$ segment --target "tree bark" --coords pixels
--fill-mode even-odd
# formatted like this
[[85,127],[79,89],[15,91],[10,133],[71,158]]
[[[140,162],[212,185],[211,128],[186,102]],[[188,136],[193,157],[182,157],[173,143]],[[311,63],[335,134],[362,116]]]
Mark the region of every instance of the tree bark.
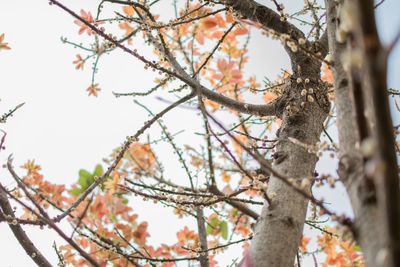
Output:
[[[309,152],[302,146],[291,141],[290,137],[308,145],[313,145],[319,141],[320,135],[323,130],[323,123],[327,116],[329,109],[329,105],[325,96],[326,88],[319,80],[319,70],[306,68],[318,68],[319,64],[314,62],[308,66],[302,65],[304,75],[297,77],[291,77],[286,84],[287,103],[282,116],[282,125],[279,131],[273,167],[276,171],[295,180],[295,184],[300,185],[303,179],[309,179],[314,177],[314,171],[318,156]],[[267,194],[271,199],[269,204],[265,204],[256,226],[253,240],[251,244],[249,263],[253,266],[280,267],[293,266],[295,258],[302,235],[308,203],[307,199],[295,191],[292,186],[287,185],[279,178],[272,176],[268,184]],[[301,91],[305,89],[313,88],[314,93],[310,94],[315,100],[310,103],[310,97],[302,96]],[[304,80],[307,78],[314,82],[309,84],[297,83],[297,78]],[[310,192],[312,181],[307,186],[303,188],[306,192]],[[318,73],[318,75],[308,76]]]
[[372,102],[371,111],[376,124],[371,130],[371,138],[376,144],[377,149],[368,162],[374,167],[368,175],[374,178],[377,189],[377,196],[380,213],[380,219],[382,230],[383,248],[379,250],[385,257],[380,258],[377,262],[379,266],[400,266],[400,194],[398,168],[395,147],[395,140],[389,105],[386,78],[387,80],[387,53],[385,48],[381,45],[377,31],[374,13],[374,2],[371,0],[351,0],[350,2],[354,4],[355,16],[357,22],[353,30],[357,46],[362,55],[363,61],[362,68],[360,68],[360,76],[365,82],[365,90],[369,93],[370,99],[365,100],[365,104]]
[[209,261],[208,254],[207,249],[208,251],[207,239],[207,235],[205,225],[205,221],[204,214],[202,209],[198,208],[196,211],[196,217],[198,230],[198,234],[200,246],[201,251],[202,251],[199,257],[200,265],[202,267],[209,267]]
[[[289,138],[293,138],[303,143],[311,146],[318,142],[329,110],[329,106],[326,96],[326,89],[320,78],[320,61],[306,53],[294,50],[285,43],[285,48],[290,58],[293,75],[286,80],[284,91],[274,115],[282,119],[282,125],[279,131],[274,158],[273,168],[279,173],[294,180],[297,186],[302,185],[302,180],[314,177],[314,172],[317,159],[316,155],[308,152],[306,148],[292,142]],[[295,191],[293,187],[287,184],[277,177],[272,175],[268,183],[267,194],[270,200],[264,206],[256,224],[253,239],[251,243],[249,254],[242,260],[241,265],[250,266],[286,267],[293,266],[302,234],[308,203],[307,199]],[[303,33],[292,24],[281,20],[279,15],[270,9],[252,0],[243,0],[239,1],[225,0],[226,3],[245,18],[261,24],[264,28],[273,29],[278,35],[283,34],[298,43],[300,38],[306,39]],[[306,40],[305,47],[313,53],[317,52],[326,53],[318,43],[312,44]],[[303,188],[306,192],[310,192],[312,182]],[[305,83],[305,79],[309,79],[309,83]]]
[[327,25],[329,44],[329,48],[334,60],[334,69],[333,67],[335,101],[336,105],[339,140],[339,168],[338,173],[348,193],[352,206],[355,218],[354,225],[356,233],[355,238],[361,247],[364,254],[365,260],[367,266],[376,266],[376,257],[379,250],[382,246],[380,241],[381,231],[379,220],[379,212],[377,204],[375,188],[372,181],[366,179],[364,174],[363,159],[359,150],[360,134],[358,129],[360,125],[356,123],[356,117],[364,116],[364,109],[356,115],[355,108],[354,99],[360,96],[354,96],[353,92],[351,79],[343,68],[341,58],[346,49],[346,45],[337,42],[335,35],[336,29],[338,25],[337,2],[326,0],[327,20]]

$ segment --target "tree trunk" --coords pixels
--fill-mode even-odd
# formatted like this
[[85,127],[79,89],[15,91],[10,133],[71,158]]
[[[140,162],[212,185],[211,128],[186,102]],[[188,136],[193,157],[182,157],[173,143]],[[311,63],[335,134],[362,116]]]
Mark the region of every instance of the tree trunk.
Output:
[[[325,95],[326,89],[319,79],[319,65],[316,61],[309,64],[302,64],[301,73],[296,73],[286,82],[284,94],[287,100],[282,116],[282,125],[279,132],[274,159],[273,168],[279,173],[295,180],[294,185],[301,185],[303,179],[313,178],[315,166],[318,159],[316,155],[309,152],[302,146],[291,141],[289,137],[296,139],[302,143],[313,146],[318,141],[323,128],[323,123],[327,116],[329,109],[329,105]],[[250,249],[250,266],[286,267],[293,266],[303,230],[308,203],[307,199],[295,191],[292,186],[287,185],[279,178],[272,176],[268,185],[267,194],[271,199],[270,203],[265,204],[255,228],[255,234]],[[312,182],[310,182],[303,187],[303,191],[310,192]],[[304,95],[304,89],[308,91],[312,88],[311,94]],[[292,62],[299,62],[303,57],[292,59]],[[310,83],[303,82],[308,78]]]
[[368,92],[369,98],[363,103],[372,103],[371,109],[375,124],[371,131],[370,139],[375,143],[377,148],[373,156],[368,158],[368,163],[374,167],[366,174],[374,180],[377,190],[378,207],[381,213],[379,217],[382,229],[383,248],[379,250],[380,255],[384,255],[386,257],[379,257],[377,262],[379,266],[400,266],[400,191],[399,184],[398,167],[395,148],[395,140],[390,111],[387,88],[387,53],[386,48],[381,45],[377,31],[374,13],[374,1],[370,0],[353,0],[349,2],[354,5],[354,15],[357,22],[354,27],[353,31],[355,38],[356,46],[362,55],[363,63],[359,71],[361,79],[364,81],[364,90]]
[[356,114],[353,100],[360,95],[354,96],[351,87],[351,82],[341,63],[341,58],[346,49],[345,44],[341,44],[337,42],[335,35],[337,24],[337,4],[333,1],[326,0],[328,36],[330,52],[334,59],[334,69],[333,67],[335,100],[337,112],[337,119],[339,138],[339,175],[345,186],[349,196],[355,216],[355,222],[354,226],[356,233],[355,237],[364,252],[365,261],[367,266],[376,266],[376,257],[379,250],[382,246],[380,239],[381,234],[379,219],[379,212],[376,200],[376,194],[374,184],[370,181],[365,179],[363,167],[363,160],[358,147],[359,146],[360,134],[357,128],[356,117],[364,116],[364,110]]

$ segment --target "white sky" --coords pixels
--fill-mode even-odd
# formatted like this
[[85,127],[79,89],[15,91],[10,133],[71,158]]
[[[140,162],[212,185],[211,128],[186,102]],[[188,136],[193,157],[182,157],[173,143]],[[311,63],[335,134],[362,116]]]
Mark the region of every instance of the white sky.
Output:
[[[60,42],[59,36],[65,36],[79,41],[77,34],[78,28],[71,17],[59,9],[48,5],[47,1],[12,1],[0,0],[0,34],[5,33],[12,50],[0,52],[0,115],[21,102],[27,102],[1,129],[7,132],[6,149],[0,155],[1,164],[11,152],[15,159],[15,166],[20,166],[29,159],[35,159],[42,167],[45,177],[55,183],[73,184],[78,178],[78,170],[82,168],[91,170],[129,135],[135,132],[148,119],[145,112],[133,104],[131,98],[113,98],[111,91],[145,90],[150,88],[153,77],[143,70],[143,65],[119,51],[101,60],[97,81],[102,89],[98,98],[88,97],[85,90],[90,84],[90,66],[86,64],[84,72],[76,71],[72,63],[78,51]],[[258,75],[260,83],[265,75],[273,79],[281,69],[288,66],[287,59],[278,43],[269,41],[256,36],[249,49],[256,52],[258,56],[250,57],[249,73]],[[140,220],[149,220],[149,230],[152,242],[174,243],[176,239],[175,234],[185,221],[173,219],[169,209],[158,208],[138,200],[132,208],[140,215]],[[5,224],[0,224],[0,236],[1,266],[33,266],[32,262],[25,254]],[[200,130],[195,112],[177,109],[167,116],[165,120],[173,133],[185,129],[181,137],[184,142],[192,142],[193,132]],[[384,39],[389,40],[400,27],[399,16],[393,13],[400,8],[396,0],[387,0],[378,11]],[[55,265],[57,257],[51,247],[54,236],[45,231],[38,231],[30,227],[26,227],[34,242]],[[93,12],[98,1],[82,0],[62,1],[77,12],[82,8]],[[349,210],[343,193],[336,193],[335,198],[335,208],[344,211]],[[389,87],[400,88],[400,80],[397,67],[390,71]],[[166,104],[157,100],[153,96],[142,100],[155,111],[162,109]],[[324,161],[320,163],[321,169],[335,170],[337,164]],[[5,169],[1,169],[0,181],[7,185],[11,181]],[[400,55],[398,47],[390,61],[393,66],[400,62]],[[160,157],[167,162],[176,162],[166,153]],[[178,177],[179,169],[171,169],[171,175]],[[220,265],[228,263],[226,258],[220,258]],[[158,129],[154,127],[148,132],[157,133]],[[138,43],[138,50],[145,49]]]

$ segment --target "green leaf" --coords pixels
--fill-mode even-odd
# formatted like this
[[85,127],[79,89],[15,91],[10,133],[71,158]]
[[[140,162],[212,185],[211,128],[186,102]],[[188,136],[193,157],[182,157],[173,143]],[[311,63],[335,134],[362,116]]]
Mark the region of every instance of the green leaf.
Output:
[[93,175],[89,172],[86,170],[82,169],[80,170],[79,171],[79,177],[82,178],[80,177],[88,179],[92,177]]
[[216,217],[215,217],[211,219],[207,225],[206,229],[206,233],[208,234],[212,234],[217,227],[218,229],[218,226],[220,223],[219,219]]
[[96,166],[94,170],[93,175],[94,176],[101,177],[103,174],[103,167],[99,164],[97,165]]
[[78,188],[74,188],[70,190],[70,194],[74,196],[76,196],[80,195],[83,191],[82,189]]
[[207,235],[209,235],[213,232],[213,228],[209,225],[207,225],[206,230]]
[[220,225],[221,237],[222,235],[223,239],[227,240],[228,236],[228,225],[226,221],[222,221]]
[[82,190],[84,190],[89,187],[90,184],[93,183],[94,179],[93,175],[87,171],[83,169],[82,168],[79,172],[79,177],[78,182],[80,185]]
[[219,222],[218,218],[216,217],[215,217],[211,219],[209,225],[210,223],[211,227],[216,228],[218,226]]

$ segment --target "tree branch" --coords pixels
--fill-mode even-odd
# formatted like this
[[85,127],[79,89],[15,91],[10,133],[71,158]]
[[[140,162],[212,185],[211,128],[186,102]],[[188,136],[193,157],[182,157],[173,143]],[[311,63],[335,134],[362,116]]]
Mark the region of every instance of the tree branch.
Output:
[[198,230],[198,234],[200,245],[201,251],[205,251],[202,253],[200,253],[199,259],[201,267],[209,267],[208,250],[207,238],[207,234],[205,226],[205,222],[204,213],[202,209],[201,208],[197,208],[196,213],[196,217]]
[[[322,35],[314,44],[319,52],[321,53],[321,57],[325,57],[329,51],[328,38],[328,32],[326,28],[324,32]],[[330,65],[333,65],[331,62]]]
[[281,22],[281,16],[277,13],[269,8],[256,2],[253,0],[226,0],[222,1],[229,6],[231,6],[234,11],[238,13],[245,18],[257,23],[259,23],[265,27],[273,30],[281,34],[289,34],[292,38],[297,39],[304,37],[304,33],[298,28],[296,26],[285,20]]
[[43,255],[35,246],[29,238],[23,229],[19,224],[17,219],[14,214],[14,212],[8,200],[6,190],[0,183],[0,206],[6,220],[7,220],[8,224],[14,235],[27,254],[38,266],[45,267],[50,267],[52,266]]
[[[231,28],[227,30],[218,43],[212,51],[213,51],[196,72],[191,76],[188,74],[170,51],[164,40],[162,35],[158,32],[159,42],[149,33],[148,36],[152,43],[161,51],[162,51],[169,62],[182,79],[181,80],[196,91],[196,93],[226,107],[234,109],[236,111],[243,113],[261,116],[277,116],[277,110],[276,101],[266,105],[257,105],[239,102],[211,90],[200,84],[195,78],[201,69],[203,68],[229,32],[237,24],[233,24]],[[135,5],[138,8],[140,8],[146,12],[148,18],[149,18],[154,22],[156,22],[151,13],[144,7]],[[124,3],[130,5],[134,4],[128,2],[115,0],[107,0],[108,2],[119,3]]]
[[[261,116],[275,116],[277,111],[276,102],[273,102],[267,105],[257,105],[238,102],[218,93],[212,91],[200,84],[193,78],[187,74],[171,54],[170,53],[168,59],[172,65],[173,65],[177,72],[171,71],[157,65],[141,56],[136,52],[128,48],[112,38],[98,28],[82,18],[70,9],[56,0],[50,0],[50,3],[56,5],[87,26],[97,34],[124,51],[128,53],[153,68],[175,77],[187,84],[189,87],[194,88],[204,96],[220,104],[233,109],[239,112]],[[142,9],[147,12],[148,16],[152,17],[146,8],[135,3],[135,6]],[[125,4],[134,4],[130,2],[120,1],[113,1],[117,3],[121,2]],[[152,40],[156,45],[155,40]],[[163,46],[164,50],[167,47]]]

